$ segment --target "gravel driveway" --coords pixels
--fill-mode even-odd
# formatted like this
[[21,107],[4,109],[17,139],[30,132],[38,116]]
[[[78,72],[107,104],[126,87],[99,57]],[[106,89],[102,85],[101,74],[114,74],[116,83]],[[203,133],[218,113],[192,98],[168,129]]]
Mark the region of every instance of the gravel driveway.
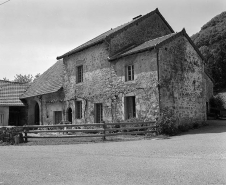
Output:
[[69,145],[11,146],[0,146],[0,185],[82,185],[90,185],[94,184],[99,185],[118,185],[159,184],[198,184],[226,184],[226,121],[218,121],[200,129],[194,130],[182,135],[163,139],[150,139],[134,141],[113,142],[99,143],[92,143]]

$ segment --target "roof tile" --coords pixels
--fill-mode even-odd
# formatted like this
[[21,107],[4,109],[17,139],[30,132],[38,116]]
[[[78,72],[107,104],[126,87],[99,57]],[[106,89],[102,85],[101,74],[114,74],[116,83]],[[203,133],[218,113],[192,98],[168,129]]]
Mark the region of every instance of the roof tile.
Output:
[[38,79],[34,81],[28,89],[20,98],[21,99],[46,94],[52,93],[58,91],[63,85],[63,76],[64,68],[63,61],[61,60],[59,60],[39,77]]
[[19,97],[25,92],[29,85],[28,83],[24,83],[14,82],[0,80],[0,106],[24,106],[24,104],[20,101]]

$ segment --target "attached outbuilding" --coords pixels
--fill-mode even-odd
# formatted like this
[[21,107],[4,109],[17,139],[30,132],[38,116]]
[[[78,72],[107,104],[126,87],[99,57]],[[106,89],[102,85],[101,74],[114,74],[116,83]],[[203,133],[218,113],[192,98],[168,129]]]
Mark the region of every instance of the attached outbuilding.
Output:
[[28,110],[27,106],[20,101],[19,96],[23,94],[25,92],[29,85],[28,83],[23,83],[13,82],[2,80],[0,80],[0,126],[21,126],[27,123],[27,110]]

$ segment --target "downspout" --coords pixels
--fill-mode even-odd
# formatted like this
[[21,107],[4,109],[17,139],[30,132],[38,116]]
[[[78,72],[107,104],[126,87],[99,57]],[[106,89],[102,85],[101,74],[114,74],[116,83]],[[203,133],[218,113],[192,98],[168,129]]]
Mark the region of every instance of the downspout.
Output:
[[43,125],[43,97],[41,95],[40,99],[41,99],[40,103],[41,101],[41,125]]
[[160,83],[159,85],[160,81],[160,73],[159,58],[159,50],[156,46],[156,44],[154,48],[156,52],[157,64],[157,73],[158,77],[157,75],[158,79],[158,83],[157,88],[158,86],[158,91],[159,99],[158,97],[159,105],[159,114],[161,110],[160,105]]

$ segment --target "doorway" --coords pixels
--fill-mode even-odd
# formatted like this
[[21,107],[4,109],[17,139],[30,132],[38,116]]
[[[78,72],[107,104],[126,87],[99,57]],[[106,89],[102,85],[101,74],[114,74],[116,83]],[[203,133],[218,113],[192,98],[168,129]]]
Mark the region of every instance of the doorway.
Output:
[[35,108],[35,125],[39,125],[40,121],[40,112],[38,103],[36,101]]
[[136,116],[136,109],[135,96],[128,96],[130,97],[125,97],[125,117],[126,121],[128,119],[135,118]]
[[68,121],[72,123],[72,109],[70,107],[68,110]]
[[103,120],[103,110],[102,103],[95,103],[95,108],[94,106],[95,112],[95,119],[94,117],[95,123],[101,123]]

